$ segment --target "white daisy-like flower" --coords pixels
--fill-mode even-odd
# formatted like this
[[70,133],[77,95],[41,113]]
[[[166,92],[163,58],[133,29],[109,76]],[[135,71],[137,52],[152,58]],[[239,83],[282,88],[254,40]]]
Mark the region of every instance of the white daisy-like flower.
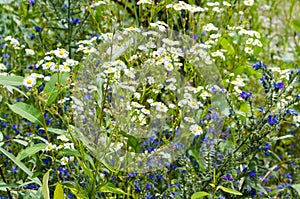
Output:
[[70,140],[66,137],[67,136],[63,134],[59,136],[56,138],[62,141],[67,142]]
[[198,109],[199,107],[199,106],[196,100],[193,100],[189,101],[188,105],[193,109]]
[[162,103],[160,103],[160,104],[156,106],[156,110],[166,113],[168,111],[168,107],[166,106]]
[[215,30],[216,31],[219,29],[216,27],[211,23],[208,24],[203,27],[204,30],[208,32],[211,31]]
[[228,7],[232,5],[228,2],[227,1],[223,1],[223,5],[225,6],[229,6]]
[[66,65],[60,65],[59,67],[59,71],[64,72],[70,72],[71,71],[70,67],[69,67]]
[[137,102],[131,102],[131,105],[136,108],[143,108],[146,107],[142,105]]
[[66,61],[62,63],[64,64],[62,65],[71,66],[75,66],[79,64],[79,62],[75,60],[71,59],[66,59]]
[[143,108],[142,107],[141,112],[145,114],[145,115],[149,115],[150,114],[150,110]]
[[249,47],[245,47],[244,51],[248,54],[253,54],[253,52],[254,52],[252,48]]
[[184,117],[184,120],[187,122],[191,123],[195,123],[194,119],[191,117]]
[[249,38],[246,40],[246,44],[249,45],[253,43],[253,38]]
[[7,70],[7,67],[2,63],[0,63],[0,70]]
[[54,62],[47,62],[43,64],[42,65],[43,70],[46,70],[56,65]]
[[35,51],[31,49],[25,49],[26,55],[35,55]]
[[46,146],[45,151],[49,151],[53,150],[57,148],[57,145],[56,144],[48,143],[47,148]]
[[172,63],[168,62],[166,62],[165,61],[164,66],[167,71],[173,71],[174,67],[173,67]]
[[74,143],[72,143],[66,142],[68,143],[64,143],[64,146],[63,144],[64,149],[74,149]]
[[139,0],[137,3],[137,5],[144,4],[152,4],[152,0]]
[[55,50],[54,49],[53,53],[56,57],[65,59],[68,58],[69,54],[69,52],[64,49],[61,49],[59,48]]
[[254,4],[254,0],[244,0],[244,4],[247,6],[252,6]]
[[298,116],[293,116],[293,120],[295,123],[299,123],[300,125],[300,115],[296,115]]
[[231,81],[231,84],[238,86],[238,87],[242,87],[246,85],[244,82],[244,79],[240,77],[237,77],[235,80]]
[[68,157],[64,156],[63,158],[61,158],[60,162],[61,160],[61,165],[67,165],[69,161]]
[[201,135],[203,132],[202,128],[200,128],[202,127],[196,124],[190,126],[190,131],[195,135]]
[[35,78],[44,78],[44,75],[43,74],[33,73],[29,76],[31,76]]
[[255,39],[253,43],[253,46],[257,46],[262,47],[263,46],[260,40],[256,39]]
[[113,67],[109,68],[108,69],[104,71],[104,73],[109,74],[114,73],[118,70],[115,68],[111,68]]
[[36,83],[36,77],[32,76],[27,76],[29,77],[24,78],[23,83],[24,86],[28,88],[32,88]]

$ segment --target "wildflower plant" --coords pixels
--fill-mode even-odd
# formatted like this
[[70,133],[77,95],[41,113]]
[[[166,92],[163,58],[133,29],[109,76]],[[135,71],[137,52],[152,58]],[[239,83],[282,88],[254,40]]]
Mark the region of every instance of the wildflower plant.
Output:
[[26,0],[1,0],[0,5],[0,159],[0,198],[204,198],[299,198],[300,189],[299,130],[300,121],[299,110],[299,35],[300,29],[298,1],[247,0],[237,1],[194,1],[120,0],[108,1],[90,0],[86,1]]

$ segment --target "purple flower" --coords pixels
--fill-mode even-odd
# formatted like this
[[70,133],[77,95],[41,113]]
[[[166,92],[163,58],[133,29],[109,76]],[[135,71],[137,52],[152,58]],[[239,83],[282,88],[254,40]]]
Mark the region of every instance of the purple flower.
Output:
[[34,26],[36,32],[41,32],[42,30],[43,29],[39,26]]
[[29,36],[29,37],[31,40],[35,38],[35,34],[33,33],[32,32]]
[[36,0],[29,0],[28,3],[30,5],[34,5],[35,1]]
[[257,177],[256,176],[256,171],[255,170],[251,170],[250,172],[249,170],[249,174],[251,178]]
[[72,23],[76,25],[80,23],[80,19],[78,18],[72,18]]
[[272,126],[272,125],[277,124],[280,122],[277,120],[277,116],[275,115],[269,115],[268,118],[268,124]]
[[275,88],[279,90],[283,88],[284,87],[284,83],[283,82],[275,83],[277,82],[273,83],[273,85]]
[[256,70],[257,70],[261,68],[266,68],[266,64],[260,61],[256,62],[258,63],[252,64],[252,67]]
[[240,97],[245,100],[249,99],[252,95],[252,93],[250,92],[243,91],[240,93]]

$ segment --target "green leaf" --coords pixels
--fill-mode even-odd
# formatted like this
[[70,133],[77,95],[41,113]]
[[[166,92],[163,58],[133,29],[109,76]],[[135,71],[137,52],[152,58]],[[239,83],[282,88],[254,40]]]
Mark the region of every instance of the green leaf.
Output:
[[65,85],[67,81],[68,76],[69,78],[69,73],[55,73],[51,78],[49,82],[47,82],[43,91],[44,95],[45,93],[45,98],[47,101],[47,105],[51,105],[55,101],[58,96],[60,92],[58,89],[59,88],[55,85],[58,84]]
[[205,170],[205,166],[206,166],[204,161],[203,160],[202,158],[201,160],[199,155],[198,155],[196,150],[195,149],[191,149],[188,151],[189,155],[190,155],[195,158],[195,159],[199,165],[199,167],[200,171],[204,172]]
[[49,176],[51,169],[47,171],[43,178],[42,193],[42,194],[44,198],[45,199],[50,199],[50,194],[48,184]]
[[63,199],[64,198],[64,194],[63,189],[61,184],[57,184],[54,192],[54,199]]
[[242,193],[236,190],[228,188],[222,186],[218,186],[217,190],[220,189],[227,193],[233,194],[236,195],[242,195]]
[[62,134],[68,135],[68,132],[65,130],[53,128],[48,128],[47,130],[50,132],[61,135]]
[[0,75],[0,85],[9,86],[18,86],[23,85],[23,83],[24,77],[18,76],[6,76]]
[[293,27],[294,27],[296,31],[300,33],[300,20],[293,20],[292,23],[293,23]]
[[87,193],[86,195],[84,192],[80,192],[78,189],[74,188],[68,187],[71,191],[76,197],[78,199],[88,199]]
[[300,196],[300,184],[296,184],[292,185],[292,187],[293,188],[297,191],[299,196]]
[[15,156],[7,151],[1,147],[0,146],[0,151],[11,160],[19,167],[29,176],[31,177],[33,174],[21,161],[17,160]]
[[40,111],[32,106],[24,103],[22,102],[18,102],[12,105],[9,105],[8,103],[9,108],[15,113],[28,120],[34,123],[41,125],[43,125],[43,117]]
[[101,192],[105,192],[119,194],[124,194],[129,195],[121,189],[119,188],[117,188],[113,185],[115,184],[109,183],[108,183],[106,184],[105,185],[100,187],[99,191]]
[[248,103],[244,103],[240,105],[240,111],[244,113],[245,113],[246,116],[250,115],[250,105]]
[[77,150],[73,149],[63,149],[59,151],[58,155],[61,156],[74,156],[79,157],[80,155],[80,154]]
[[24,92],[17,88],[13,86],[4,86],[9,92],[13,94],[13,90],[15,90],[19,93],[26,97],[27,99],[28,97]]
[[223,38],[222,38],[220,42],[220,43],[224,49],[228,51],[228,53],[234,55],[235,53],[235,51],[233,47],[227,39]]
[[27,157],[31,156],[40,151],[46,148],[47,144],[46,144],[38,143],[40,144],[36,144],[32,146],[28,147],[20,152],[17,156],[16,159],[20,161]]
[[194,193],[191,197],[191,199],[197,199],[210,195],[209,193],[200,191],[201,192],[198,192]]

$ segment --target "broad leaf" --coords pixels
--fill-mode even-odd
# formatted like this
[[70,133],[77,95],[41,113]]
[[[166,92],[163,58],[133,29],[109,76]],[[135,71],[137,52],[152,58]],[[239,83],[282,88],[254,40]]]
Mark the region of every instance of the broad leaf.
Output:
[[61,184],[57,184],[54,192],[54,199],[63,199],[64,198],[64,194],[62,185]]
[[15,113],[28,120],[34,123],[41,125],[43,125],[43,117],[40,111],[32,106],[28,104],[22,103],[24,102],[18,102],[10,106],[8,103],[9,108]]
[[0,75],[0,85],[9,86],[18,86],[23,85],[23,83],[24,77],[18,76],[6,76]]
[[42,193],[42,194],[44,198],[45,199],[50,199],[50,193],[48,185],[49,176],[51,169],[47,171],[43,178]]
[[109,183],[105,184],[105,185],[100,187],[99,191],[101,192],[105,192],[119,194],[128,194],[122,190],[123,189],[117,188],[113,185],[115,184]]
[[292,187],[293,188],[297,191],[299,196],[300,196],[300,184],[296,184],[292,185]]
[[16,159],[21,161],[22,160],[27,157],[31,156],[40,151],[46,148],[47,144],[46,144],[38,143],[40,144],[36,144],[27,148],[23,150],[17,155]]
[[210,195],[209,193],[200,191],[201,192],[198,192],[194,193],[191,197],[191,199],[197,199]]
[[236,195],[242,195],[242,193],[236,190],[228,188],[222,186],[218,186],[217,190],[218,189],[220,189],[227,193],[233,194]]

